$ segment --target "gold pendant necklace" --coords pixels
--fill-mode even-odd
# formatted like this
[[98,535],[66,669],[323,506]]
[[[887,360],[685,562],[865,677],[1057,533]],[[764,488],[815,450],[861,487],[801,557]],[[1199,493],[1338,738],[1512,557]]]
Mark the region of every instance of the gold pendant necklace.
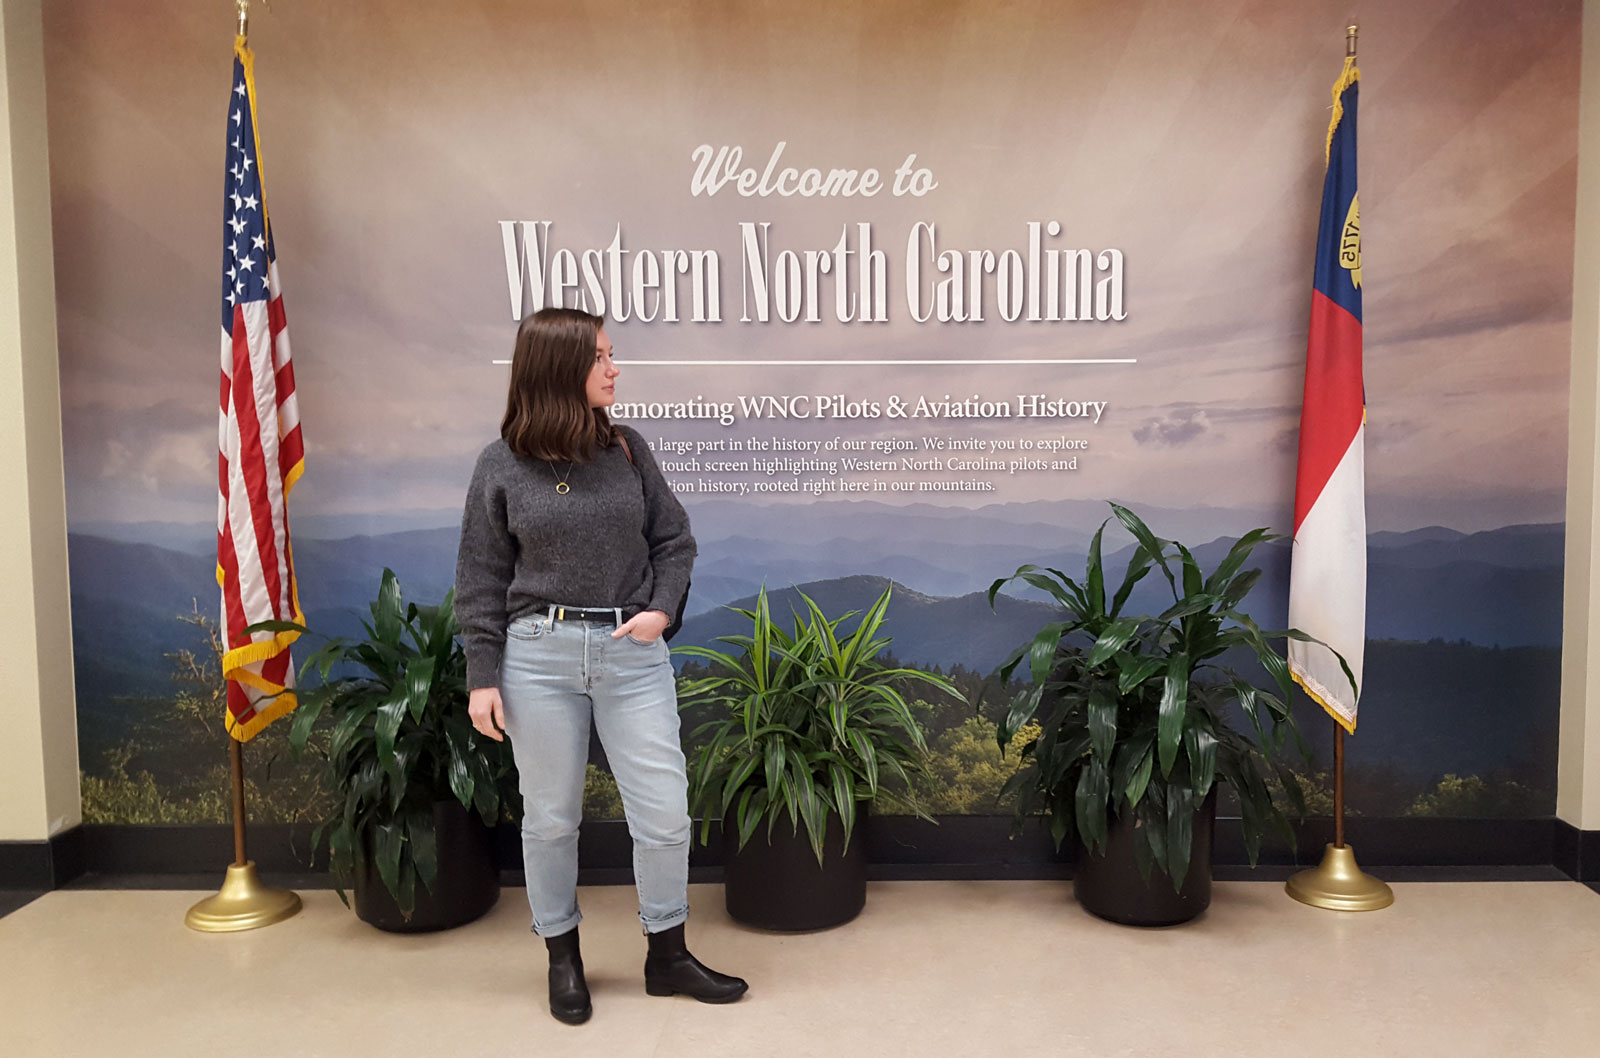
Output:
[[551,466],[552,474],[557,476],[557,483],[555,490],[559,495],[564,495],[570,493],[570,488],[567,482],[574,466],[570,463],[565,477],[557,474],[553,463],[546,459],[547,465]]

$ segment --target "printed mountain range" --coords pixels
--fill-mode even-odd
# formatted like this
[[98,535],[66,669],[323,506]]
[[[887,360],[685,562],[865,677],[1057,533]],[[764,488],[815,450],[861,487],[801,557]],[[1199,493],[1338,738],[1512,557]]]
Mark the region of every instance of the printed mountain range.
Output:
[[[1560,656],[1563,526],[1514,526],[1470,535],[1437,526],[1404,533],[1378,532],[1369,537],[1369,646],[1360,735],[1365,758],[1408,774],[1507,773],[1535,786],[1553,785]],[[798,584],[831,614],[865,607],[891,582],[895,592],[886,629],[902,662],[990,671],[1045,621],[1053,608],[1031,591],[1001,596],[992,610],[984,595],[990,582],[1028,561],[1081,577],[1089,537],[1107,510],[1102,504],[1031,503],[968,511],[835,501],[796,509],[701,503],[693,511],[700,547],[688,620],[674,645],[707,644],[738,629],[743,619],[724,607],[748,604],[764,581],[779,613],[796,603],[791,587]],[[209,546],[194,528],[143,526],[116,529],[131,540],[73,532],[70,547],[80,726],[86,767],[128,727],[130,702],[171,692],[165,653],[198,646],[194,629],[176,620],[194,607],[214,615],[217,601]],[[316,540],[302,527],[295,549],[308,624],[325,635],[356,635],[384,566],[396,570],[408,600],[437,602],[452,582],[457,532],[451,527]],[[1190,539],[1222,530],[1194,551],[1204,567],[1215,566],[1240,530],[1266,521],[1222,511],[1144,512],[1157,534]],[[1252,564],[1264,571],[1248,607],[1257,621],[1274,628],[1285,624],[1289,543],[1282,539],[1258,547]],[[1132,542],[1113,522],[1105,541],[1107,581],[1119,582]],[[1140,584],[1129,606],[1151,613],[1164,607],[1165,583],[1157,573]]]

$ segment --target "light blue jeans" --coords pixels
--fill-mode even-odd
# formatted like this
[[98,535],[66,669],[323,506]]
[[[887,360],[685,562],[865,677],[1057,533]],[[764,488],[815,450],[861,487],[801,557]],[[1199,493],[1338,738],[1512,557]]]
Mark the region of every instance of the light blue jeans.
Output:
[[681,747],[674,674],[664,640],[646,643],[628,636],[612,639],[615,623],[553,620],[547,613],[511,621],[501,667],[501,695],[524,806],[522,837],[528,897],[536,935],[555,937],[576,928],[582,917],[577,903],[578,843],[592,717],[618,785],[632,842],[640,918],[646,933],[661,932],[687,919],[687,865],[692,826],[687,805],[686,761]]

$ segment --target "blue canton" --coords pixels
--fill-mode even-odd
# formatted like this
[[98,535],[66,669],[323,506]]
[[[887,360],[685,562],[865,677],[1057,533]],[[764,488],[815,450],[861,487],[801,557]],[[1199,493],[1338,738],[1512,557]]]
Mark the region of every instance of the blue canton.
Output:
[[268,273],[273,256],[267,224],[256,149],[254,120],[242,62],[236,57],[229,112],[224,205],[223,270],[221,313],[223,331],[233,332],[234,306],[248,302],[270,300]]

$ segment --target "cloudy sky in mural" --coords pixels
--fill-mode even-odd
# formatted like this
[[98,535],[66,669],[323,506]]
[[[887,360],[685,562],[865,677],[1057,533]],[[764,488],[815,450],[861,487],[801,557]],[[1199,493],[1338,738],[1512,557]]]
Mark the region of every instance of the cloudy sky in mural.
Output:
[[[1107,403],[1099,424],[991,420],[934,424],[868,418],[791,424],[637,423],[647,437],[1064,436],[1090,441],[1078,472],[1004,477],[993,494],[939,497],[943,504],[1113,496],[1163,505],[1288,511],[1328,92],[1342,57],[1343,4],[1312,2],[952,4],[932,18],[922,3],[827,3],[803,4],[401,4],[376,34],[369,4],[283,5],[254,19],[265,174],[291,326],[311,466],[299,493],[302,514],[446,511],[457,507],[474,454],[497,428],[513,326],[499,221],[550,221],[551,247],[604,248],[619,228],[626,249],[715,249],[720,256],[723,323],[613,323],[607,328],[625,360],[740,359],[742,366],[623,365],[622,399],[732,401],[740,395],[843,394],[854,400],[1033,393]],[[1562,517],[1578,68],[1577,2],[1512,5],[1427,0],[1374,10],[1363,25],[1361,147],[1370,481],[1374,529],[1446,523],[1464,529]],[[231,32],[224,4],[176,0],[158,6],[87,2],[46,7],[57,282],[70,515],[76,521],[208,522],[213,510],[221,166]],[[1122,251],[1126,320],[1005,323],[991,301],[984,323],[916,323],[905,301],[907,238],[918,221],[934,224],[939,249],[1027,252],[1029,222],[1060,222],[1054,248]],[[770,222],[771,248],[827,250],[863,222],[887,259],[887,324],[840,323],[832,318],[833,277],[823,277],[821,322],[741,323],[741,222]],[[786,166],[894,170],[912,153],[939,184],[924,195],[823,198],[691,194],[695,147],[741,146],[745,164],[761,168],[781,140]],[[1131,358],[1111,365],[860,366],[861,360]],[[829,368],[772,366],[786,358],[853,361]]]

